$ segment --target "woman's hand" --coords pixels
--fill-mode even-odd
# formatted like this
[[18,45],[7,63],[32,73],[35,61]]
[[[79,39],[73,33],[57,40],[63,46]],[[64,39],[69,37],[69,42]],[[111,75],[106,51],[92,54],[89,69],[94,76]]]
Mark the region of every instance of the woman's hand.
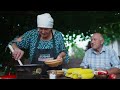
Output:
[[24,50],[23,52],[22,50],[18,48],[14,48],[14,53],[13,51],[12,55],[15,60],[20,60],[24,54]]
[[60,66],[63,62],[63,58],[59,56],[58,55],[57,60],[61,61],[60,62],[59,64]]
[[58,55],[57,60],[63,60],[63,59],[60,55],[59,57]]

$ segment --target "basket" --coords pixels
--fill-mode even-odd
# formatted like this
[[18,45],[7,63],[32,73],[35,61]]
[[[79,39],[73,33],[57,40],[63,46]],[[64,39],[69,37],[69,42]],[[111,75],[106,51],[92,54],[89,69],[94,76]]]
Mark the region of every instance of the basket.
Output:
[[56,70],[57,74],[57,77],[63,76],[64,75],[64,71],[62,70]]

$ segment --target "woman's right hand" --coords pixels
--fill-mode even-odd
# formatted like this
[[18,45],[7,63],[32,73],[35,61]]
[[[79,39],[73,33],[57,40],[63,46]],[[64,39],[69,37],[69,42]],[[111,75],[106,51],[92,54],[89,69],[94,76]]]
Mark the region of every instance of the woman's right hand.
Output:
[[24,51],[18,48],[14,48],[14,53],[13,51],[12,55],[15,60],[20,60],[24,54]]

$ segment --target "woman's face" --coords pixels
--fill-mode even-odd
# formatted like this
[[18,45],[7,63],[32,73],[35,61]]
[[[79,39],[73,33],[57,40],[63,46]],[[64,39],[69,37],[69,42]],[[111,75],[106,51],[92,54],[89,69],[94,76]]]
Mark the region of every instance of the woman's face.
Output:
[[42,38],[48,38],[51,34],[51,30],[53,29],[49,28],[41,28],[40,26],[39,31],[39,32]]

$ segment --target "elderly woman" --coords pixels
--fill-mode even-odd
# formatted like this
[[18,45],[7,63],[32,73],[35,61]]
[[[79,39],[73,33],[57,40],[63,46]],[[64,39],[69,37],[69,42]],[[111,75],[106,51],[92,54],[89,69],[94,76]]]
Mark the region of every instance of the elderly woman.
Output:
[[[62,33],[54,29],[53,30],[53,25],[54,21],[50,14],[48,13],[43,13],[45,14],[38,15],[37,18],[37,29],[35,29],[28,31],[18,38],[16,38],[9,43],[10,44],[11,44],[14,50],[14,52],[12,54],[15,60],[18,60],[22,58],[24,54],[23,48],[25,49],[29,49],[30,61],[33,64],[39,64],[43,63],[43,61],[50,59],[65,60],[66,64],[67,63],[69,59],[68,57],[68,53],[65,46],[64,41],[64,37],[63,39]],[[54,68],[51,69],[62,69],[62,65],[60,65]]]

